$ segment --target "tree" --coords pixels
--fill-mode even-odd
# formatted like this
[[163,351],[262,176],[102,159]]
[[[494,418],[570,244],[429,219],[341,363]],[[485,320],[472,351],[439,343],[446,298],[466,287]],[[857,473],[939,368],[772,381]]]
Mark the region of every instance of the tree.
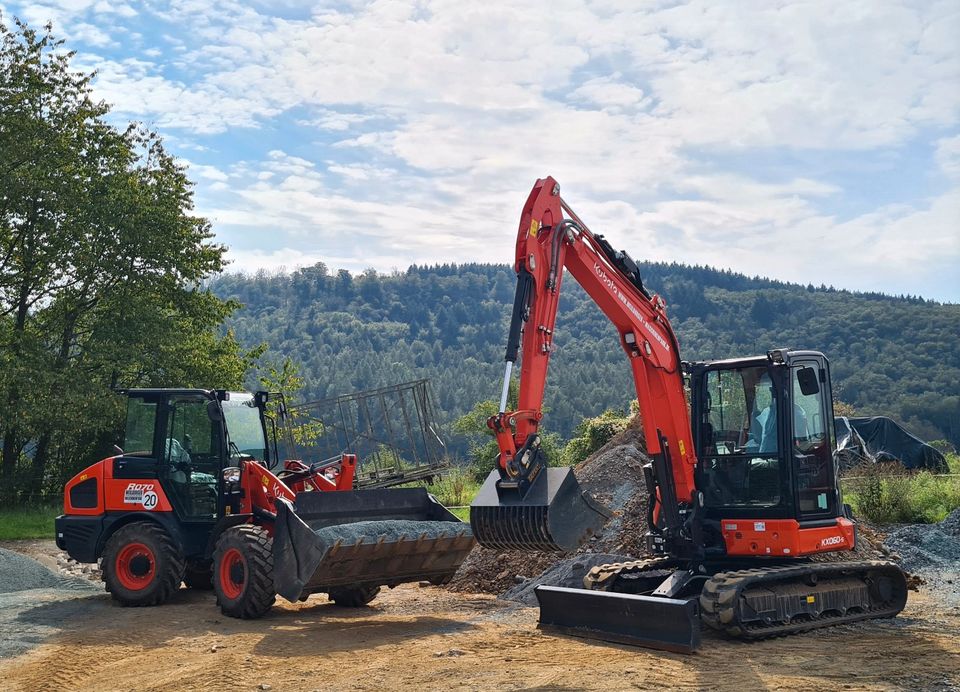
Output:
[[71,71],[72,52],[66,52],[49,25],[39,33],[17,19],[12,29],[0,24],[0,427],[5,497],[10,498],[16,484],[24,495],[37,495],[92,459],[88,456],[109,447],[120,419],[121,400],[109,394],[110,385],[236,387],[262,348],[242,349],[231,332],[221,333],[220,326],[240,304],[222,300],[201,285],[224,267],[224,247],[213,242],[208,220],[193,215],[192,186],[182,165],[166,152],[159,136],[135,124],[120,130],[107,123],[108,105],[92,100],[90,84],[93,75]]

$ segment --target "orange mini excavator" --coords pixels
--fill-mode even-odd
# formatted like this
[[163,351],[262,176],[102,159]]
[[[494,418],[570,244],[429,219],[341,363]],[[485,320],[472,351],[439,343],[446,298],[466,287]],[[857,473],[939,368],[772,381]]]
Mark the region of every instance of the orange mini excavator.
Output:
[[[439,584],[449,581],[474,544],[470,529],[422,488],[352,490],[357,457],[349,453],[312,464],[279,459],[275,419],[286,411],[282,398],[263,392],[251,393],[196,389],[128,389],[125,448],[83,470],[64,486],[64,514],[55,520],[56,544],[79,562],[100,562],[107,589],[121,605],[146,606],[163,604],[185,581],[188,587],[214,589],[224,615],[251,619],[263,615],[280,595],[291,601],[304,600],[312,593],[324,592],[340,606],[362,606],[374,599],[382,586],[424,580]],[[274,415],[267,411],[272,398]]]
[[[683,363],[663,299],[643,285],[636,262],[587,228],[560,196],[558,183],[550,177],[537,181],[523,209],[516,246],[517,287],[506,351],[506,366],[499,412],[488,421],[501,448],[498,461],[471,507],[471,524],[479,544],[501,550],[572,550],[603,526],[610,513],[583,492],[570,469],[547,468],[540,452],[538,428],[564,269],[574,277],[615,326],[633,375],[650,462],[643,470],[649,495],[647,546],[652,558],[594,568],[585,578],[584,589],[537,586],[541,625],[585,636],[687,653],[699,645],[701,620],[737,638],[754,639],[898,614],[906,604],[906,577],[894,563],[873,561],[813,561],[814,556],[854,549],[857,530],[838,487],[829,363],[816,351],[775,349],[762,356],[693,363]],[[505,411],[511,371],[522,345],[518,411]]]

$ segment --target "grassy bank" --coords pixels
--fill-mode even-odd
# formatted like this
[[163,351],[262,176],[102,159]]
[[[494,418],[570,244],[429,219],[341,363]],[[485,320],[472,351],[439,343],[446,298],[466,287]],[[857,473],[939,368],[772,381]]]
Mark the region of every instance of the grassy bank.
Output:
[[36,538],[54,539],[54,519],[62,510],[62,506],[46,506],[11,508],[0,509],[0,540],[38,539]]
[[870,521],[882,524],[895,523],[935,523],[941,521],[951,512],[960,507],[960,456],[951,453],[947,457],[951,475],[935,475],[925,471],[909,472],[895,465],[881,464],[853,470],[843,482],[845,500],[851,504],[856,514]]

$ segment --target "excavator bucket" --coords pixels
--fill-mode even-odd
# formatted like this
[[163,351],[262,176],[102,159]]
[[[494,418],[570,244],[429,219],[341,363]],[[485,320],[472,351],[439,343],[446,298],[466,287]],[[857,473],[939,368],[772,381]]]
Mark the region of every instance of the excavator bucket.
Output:
[[524,496],[515,489],[501,487],[499,474],[495,469],[487,478],[470,507],[470,523],[477,541],[483,546],[497,550],[570,551],[574,550],[602,527],[613,514],[610,510],[595,500],[581,488],[570,468],[544,468]]
[[294,504],[278,499],[273,544],[274,580],[277,593],[291,601],[297,601],[312,593],[328,591],[335,587],[394,586],[402,583],[424,581],[439,585],[449,581],[474,545],[471,529],[421,488],[299,493]]
[[540,606],[539,627],[545,630],[594,639],[680,653],[691,653],[700,647],[700,621],[698,598],[678,599],[540,585],[534,590]]

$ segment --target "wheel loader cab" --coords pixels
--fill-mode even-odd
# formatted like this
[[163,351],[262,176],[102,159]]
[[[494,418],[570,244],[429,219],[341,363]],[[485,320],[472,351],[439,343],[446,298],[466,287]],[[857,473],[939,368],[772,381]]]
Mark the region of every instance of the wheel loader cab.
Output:
[[779,350],[762,357],[698,363],[690,365],[693,431],[706,521],[716,523],[726,519],[795,519],[802,525],[835,518],[841,513],[833,453],[834,446],[829,368],[826,358],[818,352]]
[[271,461],[260,394],[203,390],[144,390],[128,390],[127,417],[122,460],[129,466],[154,467],[154,473],[174,510],[182,521],[193,523],[212,523],[222,514],[221,497],[222,472],[225,467],[238,465],[241,459],[254,460],[269,466]]

